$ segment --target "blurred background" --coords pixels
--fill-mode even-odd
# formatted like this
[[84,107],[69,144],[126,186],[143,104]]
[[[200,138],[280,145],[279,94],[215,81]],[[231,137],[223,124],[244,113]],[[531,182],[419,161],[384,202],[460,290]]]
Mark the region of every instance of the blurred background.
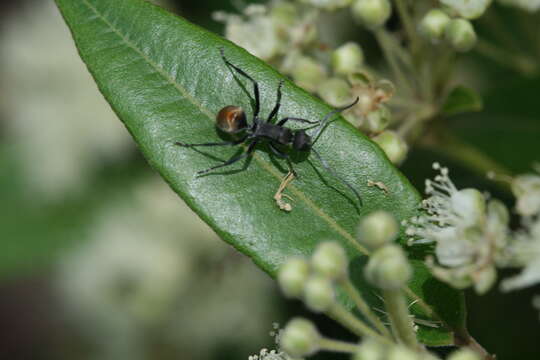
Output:
[[[283,323],[295,313],[314,318],[297,303],[283,300],[272,280],[249,260],[224,243],[192,213],[144,161],[127,132],[106,104],[79,58],[68,30],[51,0],[0,1],[0,359],[245,359],[264,347],[273,348],[272,323]],[[494,6],[478,25],[479,35],[491,38],[509,52],[522,52],[536,66],[516,70],[479,52],[466,55],[459,73],[465,83],[479,91],[485,100],[484,112],[455,117],[445,125],[450,133],[513,174],[528,172],[533,161],[540,161],[540,74],[540,15]],[[538,358],[539,315],[530,302],[538,288],[519,292],[502,294],[495,289],[483,297],[468,294],[470,331],[479,342],[502,359]],[[452,168],[452,178],[459,187],[473,186],[488,191],[512,205],[512,196],[503,188],[486,180],[484,176],[452,158],[451,152],[419,147],[412,150],[401,171],[423,192],[423,180],[432,176],[431,163],[438,160]],[[224,0],[174,1],[158,1],[163,6],[212,31],[223,33],[223,25],[211,19],[215,10],[238,12],[238,2]],[[345,338],[348,334],[328,320],[316,318],[328,335]],[[364,32],[362,44],[374,63],[380,51]],[[507,314],[503,322],[497,317],[502,313]]]

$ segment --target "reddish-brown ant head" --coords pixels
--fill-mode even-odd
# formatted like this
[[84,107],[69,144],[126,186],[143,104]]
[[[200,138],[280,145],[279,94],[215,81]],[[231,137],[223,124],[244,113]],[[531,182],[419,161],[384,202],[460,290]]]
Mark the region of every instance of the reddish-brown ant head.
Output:
[[244,111],[241,107],[237,106],[230,105],[225,107],[220,110],[216,117],[216,126],[222,131],[229,134],[233,134],[247,128],[247,123],[246,116]]

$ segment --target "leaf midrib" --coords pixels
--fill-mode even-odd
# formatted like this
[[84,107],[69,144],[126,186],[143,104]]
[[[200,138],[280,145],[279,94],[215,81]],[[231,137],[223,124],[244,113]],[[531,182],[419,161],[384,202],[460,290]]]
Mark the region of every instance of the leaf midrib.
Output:
[[[101,13],[87,0],[82,0],[82,3],[86,5],[94,14],[130,48],[136,52],[166,80],[178,90],[180,94],[203,113],[213,124],[213,114],[201,105],[181,84],[176,81],[172,77],[131,41]],[[288,189],[298,197],[333,229],[345,239],[363,255],[369,256],[370,252],[364,247],[349,233],[319,207],[310,199],[306,195],[306,194],[293,185],[288,185]],[[430,317],[443,321],[438,314],[416,294],[409,288],[409,287],[405,287],[407,294],[417,301],[417,302]],[[281,180],[281,174],[254,152],[253,157],[262,168],[277,179]]]

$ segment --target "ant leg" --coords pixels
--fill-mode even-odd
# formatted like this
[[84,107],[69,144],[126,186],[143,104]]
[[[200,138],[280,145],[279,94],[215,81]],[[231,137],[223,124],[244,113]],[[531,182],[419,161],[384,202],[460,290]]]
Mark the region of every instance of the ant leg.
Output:
[[195,144],[191,144],[179,142],[175,142],[175,145],[183,147],[197,147],[202,146],[200,147],[209,146],[207,147],[214,146],[224,146],[231,145],[229,146],[237,145],[245,141],[245,138],[242,139],[234,141],[219,142],[201,143]]
[[334,115],[346,110],[352,107],[358,103],[359,99],[359,97],[358,96],[354,102],[350,104],[334,110],[330,112],[320,121],[320,125],[317,131],[313,137],[311,138],[313,139],[312,146],[317,141],[320,135],[326,126],[330,123],[329,119]]
[[231,165],[232,164],[248,156],[255,150],[255,146],[257,143],[257,141],[253,141],[249,146],[247,150],[243,153],[237,156],[235,156],[231,158],[223,163],[209,168],[208,169],[197,172],[197,175],[202,175],[214,170],[220,168]]
[[281,89],[283,84],[283,80],[282,79],[279,83],[277,91],[277,98],[276,103],[273,109],[269,115],[266,121],[266,122],[270,122],[273,117],[278,113],[281,103],[281,95],[282,97]]
[[283,152],[277,148],[274,144],[270,143],[268,145],[273,153],[277,156],[281,158],[286,160],[289,168],[289,172],[293,174],[294,176],[298,177],[297,173],[294,169],[292,163],[290,159],[289,154]]
[[253,83],[255,101],[255,105],[254,118],[256,118],[259,114],[260,106],[260,102],[259,87],[257,82],[250,76],[241,69],[233,64],[225,57],[223,48],[220,48],[220,52],[221,56],[226,64],[230,66],[240,74],[245,77]]
[[325,169],[349,188],[355,194],[359,201],[361,206],[362,206],[363,202],[361,197],[358,192],[354,189],[354,187],[336,173],[330,166],[321,156],[316,150],[312,148],[311,151],[314,153]]
[[287,117],[282,119],[276,124],[279,126],[284,126],[287,121],[297,121],[303,123],[314,124],[318,124],[321,122],[319,121],[312,121],[300,118],[291,117]]

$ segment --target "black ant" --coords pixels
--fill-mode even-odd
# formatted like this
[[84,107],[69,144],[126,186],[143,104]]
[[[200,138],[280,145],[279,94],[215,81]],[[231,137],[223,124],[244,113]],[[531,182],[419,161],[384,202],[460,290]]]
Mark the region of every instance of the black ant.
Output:
[[[291,211],[290,205],[281,201],[281,193],[296,174],[288,154],[279,148],[285,145],[290,149],[302,152],[312,152],[320,161],[323,167],[354,192],[354,193],[362,205],[362,200],[358,192],[346,181],[337,174],[313,147],[320,134],[329,123],[332,116],[350,108],[358,103],[358,97],[352,104],[330,111],[321,121],[314,121],[293,117],[286,117],[280,120],[275,124],[271,122],[280,110],[283,80],[279,84],[277,90],[277,100],[273,109],[265,120],[259,117],[260,104],[259,85],[254,79],[241,69],[233,64],[225,57],[223,49],[220,49],[221,56],[226,64],[253,83],[254,99],[254,114],[249,125],[244,111],[240,106],[228,105],[221,109],[216,117],[216,125],[219,130],[229,135],[240,137],[231,141],[194,144],[178,142],[174,143],[181,147],[230,146],[247,144],[247,150],[220,164],[198,172],[198,175],[205,174],[213,170],[227,166],[247,157],[254,152],[257,144],[264,142],[275,155],[286,160],[289,167],[289,172],[283,181],[278,191],[274,197],[281,209]],[[312,125],[303,129],[292,129],[284,126],[289,121],[294,121]],[[305,132],[317,126],[318,128],[313,137]]]

